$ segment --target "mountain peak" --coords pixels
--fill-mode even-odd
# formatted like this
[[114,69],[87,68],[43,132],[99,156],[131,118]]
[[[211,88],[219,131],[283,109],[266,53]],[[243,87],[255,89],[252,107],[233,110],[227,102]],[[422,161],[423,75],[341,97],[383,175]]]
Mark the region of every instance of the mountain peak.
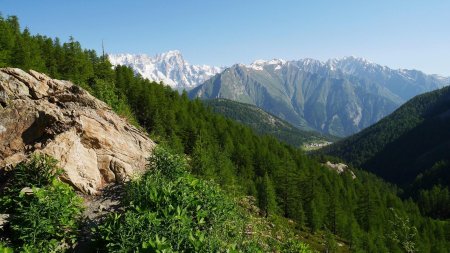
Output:
[[278,65],[274,68],[278,69],[281,68],[281,65],[285,64],[287,61],[280,59],[275,58],[271,60],[261,60],[263,59],[256,60],[249,65],[245,65],[245,67],[246,67],[257,70],[263,70],[264,66],[274,65]]
[[162,53],[156,55],[156,58],[167,59],[176,58],[183,59],[183,55],[182,55],[181,51],[177,50],[172,50]]
[[372,63],[365,59],[351,56],[339,59],[331,59],[325,62],[308,58],[296,61],[270,60],[258,60],[248,65],[239,64],[235,67],[246,71],[224,71],[216,77],[207,81],[201,86],[190,93],[190,97],[199,97],[207,99],[216,98],[224,98],[254,104],[300,128],[307,129],[314,129],[325,133],[342,136],[350,135],[370,125],[391,112],[404,102],[420,93],[436,89],[445,85],[445,78],[436,78],[423,73],[409,70],[395,70]]
[[181,55],[181,51],[174,49],[176,50],[170,50],[165,53],[166,54]]
[[125,54],[109,55],[109,59],[114,66],[119,65],[125,65],[131,67],[135,72],[152,81],[161,82],[175,89],[190,89],[202,83],[216,74],[221,72],[223,68],[205,65],[191,65],[183,58],[182,53],[178,50],[171,50],[152,57],[145,54],[134,55],[130,54]]

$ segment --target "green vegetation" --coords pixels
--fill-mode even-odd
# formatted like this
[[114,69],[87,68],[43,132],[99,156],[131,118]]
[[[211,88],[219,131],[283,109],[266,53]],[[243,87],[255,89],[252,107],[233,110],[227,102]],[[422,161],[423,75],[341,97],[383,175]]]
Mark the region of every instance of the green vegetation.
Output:
[[266,134],[274,136],[281,141],[282,141],[293,146],[299,147],[305,144],[329,141],[335,141],[339,139],[333,136],[317,133],[319,132],[301,130],[293,126],[287,122],[277,117],[272,115],[253,105],[247,104],[225,99],[212,99],[203,101],[207,106],[211,108],[213,112],[218,113],[226,117],[251,127],[255,131],[260,134]]
[[418,198],[418,205],[424,215],[430,216],[434,218],[450,217],[450,196],[449,192],[448,187],[443,187],[439,185],[435,185],[429,190],[420,190]]
[[[388,235],[394,231],[392,209],[403,219],[408,218],[408,227],[415,227],[418,232],[417,236],[408,239],[414,243],[414,249],[421,252],[447,252],[450,247],[450,235],[443,231],[450,231],[448,222],[438,221],[422,216],[417,205],[411,200],[402,201],[397,195],[397,189],[368,173],[355,170],[357,178],[353,180],[349,173],[338,174],[321,165],[319,161],[304,154],[301,150],[280,142],[273,137],[257,135],[249,128],[214,113],[198,100],[190,101],[186,93],[180,94],[166,86],[136,76],[130,68],[122,66],[112,69],[106,57],[97,57],[94,51],[84,50],[72,39],[61,47],[58,40],[52,40],[42,36],[30,36],[28,32],[19,30],[17,18],[0,19],[2,35],[0,44],[3,65],[40,70],[55,77],[69,79],[78,83],[111,105],[116,111],[132,120],[147,130],[158,143],[166,145],[172,153],[186,155],[190,170],[197,178],[184,174],[180,159],[159,157],[163,168],[173,168],[166,172],[149,173],[131,183],[126,194],[136,199],[125,201],[125,212],[114,215],[105,223],[101,234],[110,232],[110,237],[102,237],[106,248],[117,249],[147,247],[163,251],[168,246],[178,250],[211,249],[223,244],[245,250],[252,245],[244,245],[232,228],[226,228],[228,223],[218,207],[229,208],[229,202],[221,190],[207,182],[211,180],[218,184],[229,197],[251,196],[256,199],[262,214],[274,219],[280,216],[292,220],[288,227],[291,233],[308,234],[302,238],[319,250],[326,250],[321,242],[326,241],[326,248],[339,251],[344,248],[336,244],[337,240],[343,242],[354,252],[405,252],[402,240],[392,241]],[[32,60],[13,52],[16,44],[3,42],[24,40],[23,51],[33,47]],[[219,238],[213,237],[201,239],[206,229],[203,221],[219,231],[229,231],[233,234],[223,234]],[[281,251],[291,251],[286,244],[299,247],[297,237],[285,237],[279,246]],[[151,230],[150,225],[164,230],[158,236]],[[186,198],[200,203],[200,211],[196,211],[198,205],[187,203]],[[316,235],[324,235],[325,240],[313,242]],[[250,218],[252,226],[257,227],[258,219]],[[233,221],[240,221],[232,211],[230,216]],[[197,217],[201,210],[205,210],[204,217]],[[140,236],[147,227],[148,235]],[[46,55],[46,51],[59,53]],[[193,196],[190,191],[202,197]],[[257,244],[256,249],[264,246]],[[108,238],[117,238],[110,242]],[[149,184],[156,182],[161,185]]]
[[82,212],[82,199],[76,195],[72,187],[58,180],[57,177],[60,170],[56,166],[56,161],[48,156],[35,155],[29,162],[19,163],[13,170],[11,177],[8,181],[6,186],[1,190],[0,209],[0,213],[8,213],[11,215],[8,226],[3,229],[4,234],[0,237],[0,241],[4,240],[11,244],[11,246],[19,251],[28,252],[57,252],[64,251],[74,246],[77,236],[80,223],[80,216]]
[[100,238],[100,244],[104,245],[108,252],[139,252],[143,251],[154,252],[265,252],[282,249],[287,252],[300,249],[304,252],[312,252],[308,248],[299,242],[295,243],[286,238],[286,243],[280,242],[271,236],[261,237],[262,231],[252,231],[252,235],[244,233],[249,219],[243,211],[238,209],[234,203],[216,184],[195,178],[187,172],[187,165],[182,157],[172,154],[161,148],[157,148],[150,160],[150,170],[142,176],[132,181],[125,186],[125,196],[122,204],[124,209],[121,214],[111,213],[106,220],[96,231]]
[[[450,186],[450,155],[448,151],[450,147],[450,119],[449,115],[450,107],[450,86],[418,96],[409,101],[393,113],[376,124],[357,134],[325,148],[322,152],[340,157],[354,165],[369,170],[387,180],[402,186],[405,190],[404,196],[423,199],[418,202],[423,213],[433,217],[446,219],[450,218],[448,211],[450,207],[448,197],[444,196]],[[425,196],[429,199],[439,199],[443,206],[437,207],[434,200],[424,201]],[[442,190],[431,190],[435,186]],[[434,212],[431,208],[437,208]]]

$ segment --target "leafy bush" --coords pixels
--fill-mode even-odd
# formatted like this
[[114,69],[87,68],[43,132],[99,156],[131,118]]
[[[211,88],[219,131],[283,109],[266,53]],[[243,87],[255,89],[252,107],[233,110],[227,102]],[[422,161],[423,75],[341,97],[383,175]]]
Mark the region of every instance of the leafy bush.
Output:
[[126,194],[124,202],[126,210],[123,214],[110,214],[104,224],[99,227],[98,232],[106,247],[110,251],[127,252],[131,250],[138,251],[143,249],[168,252],[173,251],[209,252],[216,251],[223,248],[232,248],[236,246],[230,242],[240,236],[239,230],[243,229],[243,224],[229,218],[238,216],[238,212],[232,202],[221,191],[218,186],[212,183],[194,178],[186,172],[186,164],[182,158],[172,154],[161,148],[157,148],[150,160],[151,170],[140,178],[129,183],[126,187]]
[[[57,177],[61,170],[56,167],[56,161],[51,157],[44,155],[34,155],[30,161],[21,163],[14,168],[14,174],[10,181],[10,187],[5,191],[6,195],[2,198],[3,206],[8,206],[8,210],[11,215],[9,236],[13,246],[26,252],[59,252],[63,251],[71,246],[75,243],[78,230],[80,217],[82,210],[82,199],[78,197],[72,188],[68,185],[58,180]],[[20,191],[25,187],[29,187],[33,191]]]
[[417,252],[417,241],[416,243],[418,232],[416,227],[412,226],[410,222],[408,217],[405,217],[399,214],[395,209],[391,208],[392,218],[389,220],[390,224],[390,229],[391,231],[389,235],[390,240],[395,244],[399,245],[404,251],[410,253]]
[[172,154],[164,148],[159,147],[154,150],[154,153],[149,159],[150,168],[154,170],[155,173],[158,173],[163,176],[170,180],[176,179],[186,174],[186,167],[187,165],[185,161],[181,156]]
[[23,243],[23,249],[29,248],[41,252],[61,250],[75,243],[77,235],[79,223],[79,218],[82,211],[82,199],[78,197],[70,186],[55,179],[51,185],[41,188],[33,188],[33,193],[30,197],[23,193],[20,194],[18,206],[11,221],[11,225],[13,233],[13,238],[17,238],[18,242]]
[[[157,252],[262,252],[269,243],[264,237],[252,237],[253,232],[248,234],[244,231],[248,228],[248,219],[235,203],[222,192],[217,185],[211,182],[195,178],[186,171],[186,164],[181,156],[174,155],[162,148],[157,148],[150,159],[150,170],[140,178],[130,182],[125,186],[124,211],[120,213],[111,213],[96,230],[100,242],[109,252],[128,252],[132,251]],[[299,242],[290,241],[282,245],[270,245],[288,252],[309,252],[308,248]]]
[[7,246],[6,243],[4,243],[0,241],[0,253],[13,253],[13,249]]
[[12,171],[12,178],[8,182],[6,186],[3,190],[3,195],[0,199],[0,211],[6,212],[14,206],[18,200],[17,199],[21,190],[26,187],[42,187],[51,184],[61,173],[63,171],[56,166],[57,162],[54,158],[43,154],[35,154],[29,161],[20,163],[15,166]]

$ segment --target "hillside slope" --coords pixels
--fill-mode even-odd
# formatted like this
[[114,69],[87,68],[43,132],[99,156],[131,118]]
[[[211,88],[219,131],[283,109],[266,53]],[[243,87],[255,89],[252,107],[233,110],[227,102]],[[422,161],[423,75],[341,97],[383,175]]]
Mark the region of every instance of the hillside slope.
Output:
[[[212,217],[225,217],[218,214],[227,210],[214,205],[224,199],[222,195],[213,193],[212,203],[201,196],[207,191],[198,178],[208,185],[213,180],[227,195],[235,197],[251,195],[263,215],[270,217],[283,216],[291,226],[288,234],[302,233],[307,239],[319,234],[323,240],[317,242],[317,249],[324,250],[339,247],[335,240],[340,237],[356,252],[401,252],[407,246],[422,252],[448,252],[449,240],[445,233],[448,223],[434,220],[421,215],[415,203],[399,199],[395,188],[369,173],[355,170],[356,179],[349,173],[336,173],[292,146],[282,143],[272,137],[259,135],[249,128],[210,111],[198,100],[189,100],[185,93],[180,94],[167,86],[150,81],[136,75],[131,68],[123,66],[113,68],[106,57],[97,57],[94,51],[84,50],[73,38],[61,46],[60,42],[43,36],[30,36],[28,31],[21,32],[16,18],[0,19],[0,28],[5,30],[4,39],[12,43],[4,45],[6,58],[0,59],[0,65],[32,69],[75,82],[112,107],[112,109],[148,131],[154,140],[184,158],[189,163],[186,169],[196,177],[176,179],[177,163],[163,157],[158,160],[162,163],[160,167],[171,178],[164,184],[150,172],[151,181],[139,181],[128,193],[140,195],[142,206],[133,195],[129,208],[127,213],[113,212],[111,221],[116,227],[106,225],[105,229],[124,240],[120,242],[108,235],[103,239],[112,240],[106,246],[113,247],[123,242],[125,251],[132,251],[134,247],[126,246],[136,241],[135,247],[151,249],[172,249],[184,244],[187,252],[199,252],[190,247],[207,246],[204,231],[210,232],[211,224],[205,211],[213,207]],[[37,190],[41,199],[20,194],[21,187],[12,193],[23,201],[7,201],[0,204],[12,204],[17,208],[10,213],[22,215],[15,220],[15,229],[19,234],[10,238],[17,238],[19,243],[38,243],[22,224],[26,222],[28,228],[43,224],[47,243],[55,243],[51,238],[65,236],[64,227],[59,226],[60,222],[69,221],[73,226],[72,219],[59,219],[71,215],[64,211],[68,206],[57,201],[47,201],[46,194],[53,194],[51,200],[60,199],[50,184],[50,189]],[[409,233],[397,241],[386,235],[403,233],[398,224],[418,235],[411,238]],[[242,228],[240,233],[253,234],[256,222]],[[29,211],[44,211],[45,219],[29,214]],[[75,103],[59,101],[55,104],[69,108]],[[36,52],[30,55],[16,53],[31,48]],[[157,237],[160,228],[172,236]],[[234,235],[218,232],[220,240]],[[113,131],[104,137],[112,140],[116,137]],[[286,238],[277,234],[275,238],[283,243]],[[55,234],[53,227],[62,228],[63,232]],[[131,229],[147,237],[128,233]],[[166,245],[169,241],[174,243],[173,247]],[[263,224],[263,231],[268,231],[267,226]],[[127,149],[125,144],[119,152]],[[1,214],[9,214],[0,209]],[[250,252],[260,252],[254,248]],[[71,117],[69,109],[66,116]],[[29,184],[30,180],[21,180]],[[151,233],[156,228],[156,234]],[[184,185],[189,188],[178,187]]]
[[[449,167],[442,167],[431,175],[427,172],[437,163],[441,161],[450,161],[450,87],[441,89],[418,96],[412,99],[386,118],[359,133],[323,149],[324,153],[340,157],[356,166],[366,169],[392,182],[402,185],[412,184],[417,177],[433,176],[433,184],[450,185]],[[431,180],[422,178],[421,180],[429,181]]]
[[213,112],[221,114],[228,118],[232,119],[249,126],[257,132],[261,134],[267,134],[272,135],[284,142],[299,147],[305,144],[316,143],[321,143],[335,141],[339,138],[331,136],[318,133],[319,132],[301,130],[293,126],[287,122],[277,117],[272,115],[253,105],[233,101],[225,99],[212,99],[203,101]]

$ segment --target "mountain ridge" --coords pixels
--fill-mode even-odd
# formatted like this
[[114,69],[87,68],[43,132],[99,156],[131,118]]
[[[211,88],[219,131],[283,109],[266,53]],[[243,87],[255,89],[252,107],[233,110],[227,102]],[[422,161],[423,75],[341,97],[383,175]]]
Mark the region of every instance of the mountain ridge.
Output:
[[410,100],[390,115],[386,117],[379,122],[357,134],[342,140],[325,148],[320,152],[340,157],[356,166],[364,168],[390,181],[401,185],[412,184],[419,174],[424,174],[436,164],[442,161],[450,161],[450,156],[445,152],[450,146],[450,137],[447,130],[450,125],[450,86],[438,90],[419,95]]
[[[0,121],[8,120],[11,126],[0,128],[6,138],[15,137],[17,141],[0,148],[24,148],[26,152],[45,147],[49,138],[69,128],[73,134],[81,137],[77,150],[87,145],[86,153],[104,155],[97,145],[105,141],[119,142],[111,153],[111,158],[123,160],[118,155],[125,151],[135,152],[118,138],[117,129],[126,129],[125,134],[145,129],[159,147],[166,146],[169,150],[155,150],[150,159],[145,159],[149,154],[138,139],[130,136],[144,163],[153,169],[126,184],[117,184],[114,193],[106,189],[100,195],[114,201],[99,200],[96,204],[86,203],[100,219],[93,221],[82,215],[82,207],[77,208],[76,192],[62,182],[54,181],[58,169],[40,161],[20,164],[8,172],[13,177],[0,177],[0,186],[6,179],[13,189],[0,188],[0,227],[6,214],[7,226],[0,234],[0,250],[13,251],[36,250],[40,252],[62,251],[85,241],[84,251],[118,252],[166,250],[170,251],[207,252],[225,250],[251,252],[309,252],[300,241],[306,242],[318,251],[330,250],[365,252],[398,252],[416,250],[420,252],[448,252],[447,221],[436,221],[421,215],[415,203],[399,199],[395,188],[372,174],[356,170],[354,180],[350,173],[336,173],[302,151],[266,136],[258,136],[249,128],[211,112],[198,100],[193,101],[166,86],[142,78],[129,67],[119,66],[113,69],[108,60],[92,51],[84,49],[72,38],[61,46],[59,40],[39,35],[31,36],[27,30],[21,31],[17,18],[2,19],[0,14],[0,27],[6,31],[2,40],[12,42],[4,44],[0,65],[36,70],[62,80],[70,80],[86,89],[71,84],[65,92],[57,92],[54,99],[45,94],[54,92],[41,83],[42,77],[35,83],[40,91],[25,95],[28,89],[14,81],[6,88],[0,89],[0,110],[19,111],[9,103],[37,102],[36,98],[45,105],[40,113],[7,117],[0,117]],[[121,162],[111,162],[74,154],[71,158],[76,162],[102,163],[106,177],[100,177],[99,186],[123,172],[129,166],[120,166]],[[222,202],[227,198],[238,201],[240,195],[246,200],[241,207],[252,216],[240,223],[241,214],[230,215],[230,209]],[[124,117],[140,127],[122,127],[102,112],[108,103],[111,107],[106,113],[118,112],[114,117]],[[55,121],[46,117],[53,109],[64,111],[54,117],[68,119],[68,124],[45,127]],[[88,107],[89,114],[79,120],[73,109],[76,105]],[[105,118],[98,127],[83,131],[84,122]],[[24,137],[14,125],[20,121],[27,121],[32,127],[26,127]],[[10,101],[10,87],[18,92],[17,101]],[[272,230],[278,224],[288,232],[282,234]],[[92,100],[87,90],[104,102]],[[239,222],[231,232],[230,222]],[[84,175],[84,167],[74,171]],[[394,240],[391,235],[401,235],[400,240]],[[39,117],[35,125],[28,121]],[[26,111],[34,106],[22,106]],[[137,160],[127,156],[133,162]]]
[[255,105],[287,121],[295,126],[305,130],[313,129],[321,132],[339,136],[347,136],[373,124],[396,109],[412,96],[448,85],[448,78],[427,75],[422,72],[413,70],[393,70],[387,67],[375,64],[361,58],[346,57],[339,60],[334,59],[324,62],[308,58],[296,61],[287,61],[276,59],[267,61],[258,60],[249,65],[241,64],[235,64],[189,92],[191,98],[199,97],[203,99],[224,98]]
[[204,100],[205,105],[212,109],[213,112],[221,114],[226,117],[251,127],[258,133],[272,135],[278,139],[293,146],[300,147],[304,145],[310,145],[314,143],[326,143],[337,140],[338,138],[331,136],[326,136],[317,132],[309,131],[303,131],[293,126],[287,122],[271,114],[266,112],[260,108],[250,104],[246,104],[226,99],[213,99],[209,100]]
[[133,68],[135,72],[152,81],[161,82],[161,81],[172,88],[181,90],[186,89],[190,89],[207,80],[212,76],[221,72],[223,68],[219,67],[204,65],[192,65],[187,62],[179,50],[172,50],[167,52],[158,54],[152,57],[145,54],[112,54],[108,55],[110,61],[114,66],[121,65],[129,66]]

